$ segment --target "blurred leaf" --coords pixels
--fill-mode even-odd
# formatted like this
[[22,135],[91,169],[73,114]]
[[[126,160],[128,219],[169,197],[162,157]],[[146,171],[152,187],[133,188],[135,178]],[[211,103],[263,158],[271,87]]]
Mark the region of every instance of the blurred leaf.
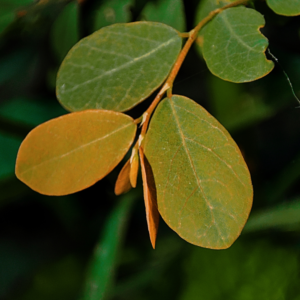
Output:
[[171,26],[181,32],[183,32],[186,30],[185,19],[184,6],[182,0],[162,0],[155,2],[149,0],[141,13],[142,19],[148,21],[160,22]]
[[181,275],[184,279],[183,285],[184,289],[179,299],[182,300],[195,300],[199,299],[212,300],[228,299],[237,300],[261,300],[270,299],[274,300],[293,299],[298,300],[300,291],[299,281],[300,279],[298,270],[299,260],[298,250],[291,249],[252,240],[248,243],[243,243],[239,240],[229,249],[225,251],[210,251],[205,249],[195,248],[185,262],[185,272]]
[[224,127],[230,132],[243,130],[243,129],[273,116],[277,108],[273,106],[264,103],[263,98],[258,96],[253,96],[249,93],[245,93],[240,85],[222,80],[212,75],[207,77],[210,95],[212,103],[213,114]]
[[299,180],[300,176],[300,154],[298,153],[296,157],[293,158],[289,164],[271,180],[268,183],[265,188],[261,197],[265,198],[269,203],[275,202],[285,197],[285,195],[288,189]]
[[59,14],[52,27],[51,34],[51,39],[53,50],[59,59],[60,63],[64,58],[70,49],[78,42],[79,38],[78,9],[78,5],[76,2],[72,2],[65,6],[65,7],[60,14]]
[[15,167],[15,161],[19,147],[21,143],[21,139],[16,137],[7,135],[0,133],[0,180],[13,176]]
[[182,96],[172,96],[172,98],[163,100],[157,108],[152,118],[144,143],[145,154],[152,168],[157,192],[158,209],[165,222],[182,238],[195,245],[216,249],[228,248],[238,237],[249,215],[252,203],[252,186],[249,171],[237,146],[227,131],[202,107],[191,100]]
[[120,195],[124,193],[127,193],[132,188],[130,180],[130,168],[131,170],[130,158],[125,164],[121,170],[118,176],[115,186],[115,193],[116,195]]
[[17,9],[21,7],[34,2],[34,0],[1,0],[0,3],[0,35],[5,30],[8,25],[14,21],[16,17],[16,13]]
[[58,261],[45,266],[38,271],[34,276],[32,283],[29,289],[22,295],[18,297],[14,298],[14,300],[31,300],[35,299],[52,300],[72,300],[77,298],[79,293],[82,281],[82,263],[74,256],[68,256]]
[[32,126],[36,126],[50,119],[60,116],[66,112],[63,108],[54,101],[50,99],[46,99],[38,98],[40,99],[20,98],[15,98],[9,100],[2,103],[0,107],[0,116],[10,120]]
[[246,82],[258,79],[266,75],[272,70],[274,66],[273,62],[266,59],[264,53],[268,45],[268,40],[260,33],[258,29],[264,26],[265,22],[263,16],[255,10],[243,7],[238,7],[225,10],[217,15],[208,25],[203,37],[203,55],[210,71],[215,75],[225,80],[235,82]]
[[277,228],[283,230],[283,229],[287,230],[300,229],[300,201],[298,198],[297,200],[290,202],[278,205],[278,206],[267,209],[251,214],[251,215],[247,223],[243,232],[244,233],[268,229],[273,228]]
[[75,111],[92,108],[125,111],[135,106],[151,94],[166,78],[180,51],[181,45],[181,39],[175,29],[163,24],[147,22],[139,22],[127,24],[115,24],[100,30],[76,44],[69,53],[60,68],[57,81],[57,95],[59,100],[68,110]]
[[0,58],[0,84],[4,84],[7,81],[12,79],[13,78],[15,79],[19,77],[19,78],[24,80],[24,77],[21,77],[20,74],[24,74],[24,72],[29,66],[32,62],[34,58],[34,53],[32,49],[21,47],[21,48],[14,51]]
[[146,212],[146,216],[147,224],[151,243],[154,250],[158,231],[159,223],[159,214],[157,204],[156,186],[155,185],[154,178],[151,167],[147,159],[144,155],[142,146],[139,149],[139,153],[141,164],[142,177],[143,183],[144,199]]
[[281,15],[290,16],[295,16],[300,14],[300,0],[267,0],[267,3],[270,8],[276,13]]
[[136,127],[131,117],[116,112],[95,110],[86,111],[70,114],[54,119],[40,125],[30,132],[22,144],[18,154],[16,166],[16,174],[18,178],[29,186],[34,190],[46,195],[64,195],[77,192],[90,186],[107,175],[122,159],[128,150],[133,141],[136,131]]
[[101,300],[106,299],[112,289],[114,278],[114,274],[123,240],[126,231],[129,215],[133,202],[137,198],[137,194],[130,193],[121,197],[118,203],[108,217],[103,232],[103,234],[95,249],[94,256],[90,264],[90,267],[86,281],[84,293],[82,300]]
[[103,27],[114,24],[115,23],[125,23],[130,21],[131,17],[130,6],[133,5],[134,0],[103,0],[105,1],[101,1],[101,5],[100,8],[95,11],[94,22],[93,30],[95,31],[98,30]]

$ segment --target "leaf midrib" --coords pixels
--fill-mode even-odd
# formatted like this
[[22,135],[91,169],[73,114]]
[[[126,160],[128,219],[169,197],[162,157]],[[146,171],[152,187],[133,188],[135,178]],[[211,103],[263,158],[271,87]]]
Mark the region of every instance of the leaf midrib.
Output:
[[79,146],[79,147],[73,149],[68,152],[58,156],[53,157],[38,164],[20,173],[20,175],[23,175],[35,169],[40,167],[40,166],[51,162],[56,160],[61,159],[84,148],[100,141],[107,138],[108,137],[132,125],[134,123],[129,123],[101,137],[87,143]]
[[178,37],[176,36],[164,43],[163,43],[156,48],[152,49],[152,50],[138,57],[134,58],[130,61],[126,62],[125,64],[121,65],[116,68],[109,70],[91,79],[85,81],[81,83],[63,91],[63,94],[70,92],[73,92],[82,86],[89,84],[92,82],[99,80],[107,75],[110,75],[127,67],[135,64],[146,57],[150,56],[161,49],[173,43]]

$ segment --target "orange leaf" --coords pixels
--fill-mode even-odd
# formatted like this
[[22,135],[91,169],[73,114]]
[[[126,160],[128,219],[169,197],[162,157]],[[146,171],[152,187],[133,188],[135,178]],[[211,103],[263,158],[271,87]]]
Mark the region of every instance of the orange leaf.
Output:
[[64,195],[76,192],[85,189],[104,177],[120,162],[128,150],[132,143],[136,132],[136,127],[132,118],[124,114],[111,111],[99,110],[88,110],[69,114],[52,120],[38,126],[29,133],[21,145],[18,153],[16,167],[16,176],[34,190],[43,194],[50,195]]
[[150,238],[151,243],[153,248],[155,249],[155,244],[158,230],[159,222],[159,214],[157,206],[156,189],[153,175],[151,167],[146,157],[144,155],[143,150],[140,146],[139,151],[141,165],[142,175],[144,191],[144,197],[146,212],[146,216]]
[[138,154],[135,149],[133,149],[134,153],[132,156],[131,162],[130,175],[130,182],[132,187],[135,188],[137,183],[138,170],[139,166],[139,159]]
[[130,173],[131,169],[130,158],[125,164],[121,170],[118,176],[115,186],[115,194],[118,195],[122,194],[127,192],[132,188],[130,180]]

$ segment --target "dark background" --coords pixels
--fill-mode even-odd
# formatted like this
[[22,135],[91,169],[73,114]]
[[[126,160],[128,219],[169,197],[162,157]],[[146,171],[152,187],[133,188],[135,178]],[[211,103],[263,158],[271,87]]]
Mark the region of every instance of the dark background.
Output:
[[[114,283],[106,299],[178,299],[182,300],[211,299],[265,300],[300,299],[299,270],[300,234],[300,109],[282,69],[287,73],[294,87],[295,92],[300,98],[300,17],[288,17],[278,16],[269,9],[264,1],[255,1],[255,8],[265,16],[266,26],[261,30],[269,40],[270,50],[278,59],[280,64],[266,77],[251,83],[235,84],[223,81],[210,74],[196,47],[191,49],[175,82],[173,93],[190,97],[204,107],[226,127],[240,147],[251,173],[254,189],[254,203],[248,224],[240,237],[230,249],[219,251],[199,248],[184,241],[161,220],[156,249],[152,250],[147,229],[140,176],[137,189],[127,194],[135,199],[123,238],[122,248],[113,263],[116,269]],[[0,0],[0,124],[0,300],[77,299],[84,285],[87,267],[96,243],[101,243],[106,222],[116,206],[124,197],[116,197],[113,192],[115,181],[122,164],[105,178],[87,190],[65,197],[50,197],[36,194],[14,177],[14,167],[17,150],[22,140],[33,127],[47,120],[66,113],[56,100],[55,91],[55,75],[65,53],[59,38],[57,20],[69,1],[16,1],[13,20],[1,29],[4,9],[7,1]],[[92,33],[93,12],[105,2],[100,0],[85,0],[79,5],[78,32],[69,35],[78,39]],[[200,1],[184,1],[187,32],[194,27],[196,11]],[[127,9],[131,21],[138,20],[147,1],[138,0]],[[151,103],[151,97],[128,113],[138,118]]]

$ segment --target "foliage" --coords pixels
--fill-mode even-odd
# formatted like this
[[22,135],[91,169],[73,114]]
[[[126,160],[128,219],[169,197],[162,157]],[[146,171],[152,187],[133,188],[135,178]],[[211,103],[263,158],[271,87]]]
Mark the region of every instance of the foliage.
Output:
[[[64,107],[71,111],[82,111],[61,117],[38,126],[26,137],[19,150],[16,166],[16,176],[33,189],[45,195],[66,195],[85,189],[104,177],[120,162],[133,142],[137,123],[142,122],[142,131],[133,150],[134,156],[140,148],[147,221],[152,246],[155,247],[159,216],[158,211],[168,225],[183,238],[193,244],[214,249],[228,248],[239,235],[248,217],[252,204],[252,186],[248,169],[238,148],[225,129],[197,104],[181,96],[172,96],[172,85],[184,59],[201,28],[207,24],[203,37],[203,56],[211,72],[223,79],[235,82],[253,81],[268,74],[273,69],[273,63],[264,56],[268,40],[257,30],[265,25],[263,16],[255,10],[241,6],[249,1],[236,1],[211,11],[187,36],[188,40],[180,53],[181,40],[185,35],[164,24],[151,22],[141,22],[108,26],[79,41],[69,52],[59,70],[57,80],[57,97]],[[149,96],[161,84],[163,85],[153,102],[141,118],[135,120],[116,112],[129,110]],[[131,185],[131,167],[127,163],[117,182],[116,193],[127,192]],[[147,127],[152,113],[165,92],[169,98],[161,102],[154,114],[148,132]],[[153,14],[149,5],[145,13],[149,18]]]
[[[295,92],[299,94],[299,17],[290,18],[277,15],[274,3],[282,10],[288,5],[292,15],[298,15],[296,1],[256,1],[213,0],[190,1],[164,0],[146,1],[82,0],[0,1],[2,12],[9,16],[1,26],[0,61],[1,102],[0,107],[0,266],[0,298],[9,300],[38,299],[76,299],[81,289],[84,299],[92,299],[91,289],[99,299],[194,299],[201,295],[206,299],[236,298],[254,299],[258,294],[290,299],[297,299],[298,232],[299,166],[299,120],[287,82],[278,68],[262,79],[274,66],[266,49],[270,42],[270,50],[278,59],[293,83]],[[180,239],[178,235],[192,244],[216,249],[229,247],[240,234],[248,217],[252,202],[252,186],[249,168],[255,192],[253,212],[243,231],[244,236],[227,251],[214,251],[193,247]],[[34,192],[14,177],[13,172],[17,150],[24,138],[18,155],[17,176],[40,193],[58,196],[48,197]],[[145,210],[151,244],[157,251],[148,250],[143,217]],[[54,80],[61,63],[57,85],[57,95],[62,106],[73,112],[67,114],[55,100]],[[129,193],[119,199],[112,194],[115,182],[115,194]],[[127,231],[124,221],[132,213]],[[74,94],[63,93],[67,84]],[[191,46],[197,44],[199,54]],[[142,199],[142,186],[144,190],[144,205]],[[160,230],[157,244],[158,222]],[[185,26],[190,32],[184,34]]]

